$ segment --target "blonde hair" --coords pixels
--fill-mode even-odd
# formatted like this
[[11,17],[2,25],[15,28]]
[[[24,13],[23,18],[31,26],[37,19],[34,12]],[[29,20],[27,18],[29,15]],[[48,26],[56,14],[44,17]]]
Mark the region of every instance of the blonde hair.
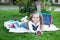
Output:
[[[42,29],[43,23],[43,19],[42,15],[39,14],[40,25],[40,29]],[[29,20],[30,21],[32,21],[32,18],[34,14],[37,14],[35,13],[33,14],[31,14]]]

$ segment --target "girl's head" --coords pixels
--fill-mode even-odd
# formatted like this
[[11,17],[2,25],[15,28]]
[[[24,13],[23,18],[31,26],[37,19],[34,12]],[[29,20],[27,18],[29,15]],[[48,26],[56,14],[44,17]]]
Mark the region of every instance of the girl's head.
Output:
[[30,21],[34,22],[35,23],[39,22],[40,20],[40,15],[38,14],[32,14],[30,17]]
[[35,14],[31,14],[30,17],[30,21],[34,22],[35,23],[40,22],[40,24],[42,20],[42,16],[38,14],[34,13]]
[[43,19],[42,17],[43,16],[35,13],[33,14],[31,14],[30,17],[30,21],[34,22],[36,25],[39,21],[40,22],[41,30],[42,28],[43,22],[42,18]]

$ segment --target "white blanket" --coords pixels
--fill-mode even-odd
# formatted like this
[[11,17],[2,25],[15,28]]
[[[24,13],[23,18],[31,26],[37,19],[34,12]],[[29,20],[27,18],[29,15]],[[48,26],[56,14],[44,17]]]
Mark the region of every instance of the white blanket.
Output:
[[[22,28],[17,28],[19,27],[14,28],[10,28],[9,25],[11,22],[7,21],[8,22],[4,22],[4,26],[9,30],[9,32],[19,33],[30,32],[28,29]],[[51,24],[49,28],[49,25],[43,25],[43,27],[42,31],[55,31],[60,30],[60,28],[57,27],[53,24]]]

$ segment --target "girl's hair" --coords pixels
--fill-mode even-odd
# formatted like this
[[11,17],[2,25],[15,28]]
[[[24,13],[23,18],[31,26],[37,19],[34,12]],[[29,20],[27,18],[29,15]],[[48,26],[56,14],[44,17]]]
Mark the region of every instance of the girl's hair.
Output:
[[[42,29],[43,23],[43,19],[42,15],[39,15],[40,25],[40,29]],[[31,14],[30,17],[29,21],[32,21],[32,18],[34,14],[37,14],[35,13],[33,14]]]

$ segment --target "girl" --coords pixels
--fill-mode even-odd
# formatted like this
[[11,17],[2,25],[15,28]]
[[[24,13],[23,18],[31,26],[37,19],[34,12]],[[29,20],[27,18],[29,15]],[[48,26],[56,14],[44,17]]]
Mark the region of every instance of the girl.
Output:
[[43,33],[41,32],[43,24],[42,16],[38,14],[35,13],[30,15],[30,19],[28,23],[29,29],[31,32],[36,33]]
[[30,18],[28,22],[22,22],[21,24],[21,21],[19,27],[22,28],[20,27],[25,28],[21,30],[27,29],[27,32],[29,29],[29,32],[36,33],[39,35],[42,34],[42,30],[41,32],[43,24],[42,20],[42,16],[38,14],[34,14],[36,13],[32,14],[31,13]]

